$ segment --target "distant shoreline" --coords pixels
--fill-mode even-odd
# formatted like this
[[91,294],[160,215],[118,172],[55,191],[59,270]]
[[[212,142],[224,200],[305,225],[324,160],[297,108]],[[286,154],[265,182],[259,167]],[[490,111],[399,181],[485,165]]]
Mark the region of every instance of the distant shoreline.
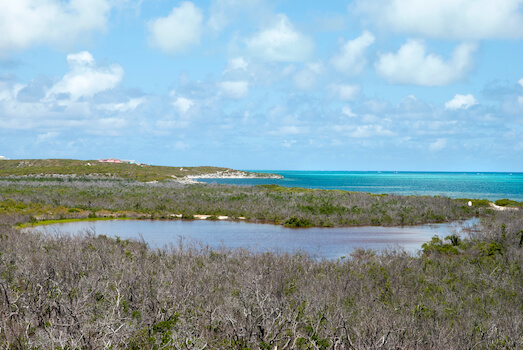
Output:
[[185,179],[214,179],[212,178],[221,179],[277,179],[281,179],[285,178],[282,175],[269,173],[262,173],[242,171],[232,170],[227,170],[225,171],[218,171],[214,173],[191,175],[184,176]]

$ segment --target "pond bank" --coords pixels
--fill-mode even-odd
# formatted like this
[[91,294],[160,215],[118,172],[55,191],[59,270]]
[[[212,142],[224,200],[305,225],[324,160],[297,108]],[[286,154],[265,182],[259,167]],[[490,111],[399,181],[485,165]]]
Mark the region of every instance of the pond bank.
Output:
[[364,226],[352,227],[321,228],[317,227],[297,229],[290,228],[279,225],[250,223],[242,221],[180,220],[123,220],[81,221],[55,224],[44,227],[28,229],[47,233],[74,234],[85,232],[117,238],[142,240],[152,247],[159,248],[175,244],[181,240],[199,245],[207,245],[211,247],[243,248],[253,251],[269,251],[304,252],[317,258],[338,259],[349,255],[357,248],[378,250],[391,249],[403,249],[410,254],[416,254],[421,248],[422,244],[429,241],[435,235],[442,237],[453,234],[465,235],[466,231],[478,223],[478,218],[449,224],[437,224],[397,227]]

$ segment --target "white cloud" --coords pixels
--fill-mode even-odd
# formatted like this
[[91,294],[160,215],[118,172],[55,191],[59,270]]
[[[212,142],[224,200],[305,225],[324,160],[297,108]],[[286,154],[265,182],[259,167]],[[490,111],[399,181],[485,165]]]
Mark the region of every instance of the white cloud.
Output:
[[225,97],[235,99],[239,99],[243,98],[247,96],[249,91],[249,83],[246,81],[225,81],[218,83],[219,88],[225,96]]
[[149,22],[148,27],[150,34],[149,41],[152,47],[156,47],[169,54],[176,54],[184,51],[192,45],[199,44],[202,33],[202,22],[203,18],[202,11],[191,2],[186,2],[180,3],[180,7],[174,7],[170,14],[166,17],[158,18]]
[[282,62],[305,61],[311,56],[314,46],[312,39],[296,31],[289,19],[284,14],[279,14],[276,21],[272,26],[261,31],[245,41],[247,47],[251,54],[256,58],[267,61],[278,61]]
[[456,47],[453,52],[452,57],[449,61],[444,61],[441,56],[434,54],[427,54],[425,45],[423,41],[415,40],[409,40],[402,46],[397,53],[391,53],[381,54],[375,65],[377,72],[389,82],[399,84],[411,84],[425,86],[444,86],[463,79],[473,66],[473,54],[478,46],[471,44],[462,44]]
[[381,26],[384,30],[437,38],[452,39],[481,39],[504,38],[523,38],[523,17],[521,13],[521,0],[391,0],[357,0],[352,7],[357,15],[365,17],[371,22]]
[[230,59],[229,58],[227,67],[224,72],[225,73],[232,71],[238,70],[247,71],[248,65],[247,61],[242,57],[238,57],[236,58]]
[[472,106],[478,103],[477,102],[475,98],[472,94],[463,95],[457,94],[456,94],[453,99],[445,103],[445,108],[448,109],[452,110],[461,109],[467,109]]
[[342,113],[347,116],[352,118],[358,116],[354,113],[353,112],[351,108],[347,106],[343,106],[342,109]]
[[69,94],[72,100],[77,100],[81,97],[91,97],[96,93],[114,88],[120,83],[124,76],[124,72],[121,66],[114,64],[106,68],[96,66],[94,59],[90,53],[84,51],[76,54],[71,54],[66,57],[68,61],[71,69],[61,80],[51,87],[46,96],[52,99],[61,94]]
[[390,131],[384,128],[380,125],[361,125],[356,127],[356,128],[353,132],[349,133],[349,136],[355,138],[367,138],[377,136],[393,136],[394,134]]
[[443,138],[439,138],[434,142],[429,145],[430,152],[431,151],[437,151],[441,150],[446,147],[447,141],[447,139]]
[[178,111],[181,115],[186,114],[189,109],[194,105],[194,101],[193,100],[182,97],[178,97],[172,104]]
[[331,62],[335,69],[346,74],[358,74],[362,72],[367,62],[365,54],[368,47],[373,44],[375,38],[369,31],[364,31],[362,35],[353,40],[349,40],[341,45],[339,53],[332,57]]
[[114,103],[100,104],[95,107],[98,109],[105,110],[109,112],[115,112],[120,113],[132,111],[136,109],[139,106],[146,100],[142,98],[134,98],[126,102],[116,103]]
[[[519,104],[523,104],[523,96],[518,96],[517,100]],[[523,78],[519,80],[518,83],[522,88],[523,86]]]
[[330,87],[331,90],[336,97],[343,101],[347,101],[355,99],[360,92],[361,91],[361,87],[357,85],[337,84],[332,84]]
[[90,66],[94,65],[95,61],[93,57],[89,52],[83,51],[75,54],[70,54],[67,56],[67,60],[70,67],[86,66]]
[[37,0],[1,0],[0,5],[0,49],[0,54],[14,50],[25,49],[33,45],[49,44],[54,45],[69,45],[93,31],[105,29],[107,20],[111,6],[107,0],[72,0],[68,1],[52,0],[41,1]]

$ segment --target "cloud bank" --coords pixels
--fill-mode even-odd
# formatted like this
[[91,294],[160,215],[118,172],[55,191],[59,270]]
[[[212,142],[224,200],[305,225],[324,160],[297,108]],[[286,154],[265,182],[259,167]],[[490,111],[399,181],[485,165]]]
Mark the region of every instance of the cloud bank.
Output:
[[395,53],[389,53],[381,54],[375,64],[376,72],[390,83],[397,84],[410,84],[424,86],[443,86],[460,81],[465,78],[467,73],[473,68],[474,63],[473,58],[473,54],[477,48],[477,45],[471,44],[462,44],[456,47],[450,60],[445,61],[441,56],[427,52],[425,43],[420,40],[416,40],[410,39]]
[[50,0],[43,1],[33,0],[17,0],[15,1],[0,1],[0,55],[6,55],[15,50],[20,50],[35,46],[45,45],[58,46],[68,46],[72,44],[95,31],[105,31],[111,6],[108,0],[72,0],[68,1]]

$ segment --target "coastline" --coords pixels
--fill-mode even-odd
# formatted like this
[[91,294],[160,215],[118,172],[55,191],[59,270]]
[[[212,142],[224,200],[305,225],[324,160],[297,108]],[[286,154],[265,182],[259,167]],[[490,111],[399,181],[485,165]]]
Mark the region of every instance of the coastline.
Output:
[[253,179],[257,178],[278,179],[282,179],[284,176],[277,174],[268,174],[235,170],[228,170],[224,171],[218,171],[214,173],[203,174],[195,175],[188,175],[183,178],[189,179],[210,178],[216,178],[245,179],[251,178]]
[[203,174],[193,175],[187,175],[181,178],[177,177],[173,175],[172,178],[176,181],[185,184],[193,184],[204,183],[196,179],[283,179],[284,177],[278,174],[262,173],[251,172],[236,170],[229,170],[224,171],[218,171],[214,173]]

